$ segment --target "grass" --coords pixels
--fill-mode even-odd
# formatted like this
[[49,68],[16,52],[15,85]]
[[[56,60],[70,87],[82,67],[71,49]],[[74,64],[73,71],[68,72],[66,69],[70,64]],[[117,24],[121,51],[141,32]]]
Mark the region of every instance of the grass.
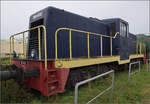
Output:
[[[120,72],[115,73],[115,79],[114,84],[113,95],[111,103],[120,104],[126,103],[129,104],[150,104],[150,72],[147,72],[146,69],[146,65],[143,65],[141,71],[140,76],[137,75],[139,74],[132,75],[131,78],[130,82],[128,82],[128,70],[127,70]],[[14,103],[34,103],[32,104],[49,103],[73,103],[74,101],[74,89],[72,89],[68,90],[63,93],[51,96],[49,98],[45,97],[40,94],[36,94],[25,86],[25,85],[20,86],[13,80],[9,80],[7,81],[2,81],[1,92],[1,102]],[[84,104],[85,103],[89,101],[92,98],[105,89],[110,86],[111,82],[111,74],[109,77],[97,79],[96,81],[90,83],[80,87],[79,90],[79,102]],[[94,104],[105,103],[110,103],[110,91],[108,91],[102,96],[98,98],[93,102]],[[6,59],[5,62],[7,62]]]
[[6,58],[0,58],[0,64],[10,64],[10,58],[8,57],[4,57]]

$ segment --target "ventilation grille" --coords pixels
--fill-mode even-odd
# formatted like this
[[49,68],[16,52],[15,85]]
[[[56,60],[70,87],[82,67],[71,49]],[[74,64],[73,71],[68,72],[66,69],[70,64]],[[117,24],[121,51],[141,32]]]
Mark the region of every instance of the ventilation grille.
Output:
[[[36,30],[31,30],[29,34],[29,39],[28,52],[28,58],[31,58],[31,52],[33,49],[36,50],[37,56],[39,52],[38,45],[39,47],[38,36],[38,29],[34,29]],[[40,20],[33,22],[32,22],[30,26],[31,26],[31,28],[41,25],[43,25],[43,19],[40,19]],[[41,31],[40,36],[41,50],[42,48],[42,44],[43,36],[42,38],[43,33],[42,35],[42,29],[40,29],[40,33]]]

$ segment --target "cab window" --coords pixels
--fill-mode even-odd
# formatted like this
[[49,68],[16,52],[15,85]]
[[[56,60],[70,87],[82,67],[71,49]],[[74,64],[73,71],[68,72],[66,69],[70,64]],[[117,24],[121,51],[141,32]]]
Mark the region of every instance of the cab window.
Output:
[[127,27],[125,23],[121,22],[120,23],[120,35],[124,37],[127,37]]

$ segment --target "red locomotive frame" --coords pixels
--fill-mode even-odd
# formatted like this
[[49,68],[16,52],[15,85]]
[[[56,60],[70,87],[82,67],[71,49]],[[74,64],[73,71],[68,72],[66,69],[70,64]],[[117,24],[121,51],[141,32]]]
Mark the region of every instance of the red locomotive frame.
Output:
[[[35,89],[41,92],[43,96],[48,96],[58,93],[64,92],[64,89],[66,84],[70,69],[56,69],[55,66],[55,62],[53,61],[48,61],[47,64],[48,62],[47,70],[45,70],[44,63],[44,61],[25,60],[12,60],[12,64],[14,64],[18,67],[23,68],[21,69],[26,69],[30,68],[37,67],[40,69],[40,77],[38,78],[33,77],[25,79],[24,81],[25,83],[28,87],[29,88]],[[25,63],[26,64],[21,64],[21,63]]]

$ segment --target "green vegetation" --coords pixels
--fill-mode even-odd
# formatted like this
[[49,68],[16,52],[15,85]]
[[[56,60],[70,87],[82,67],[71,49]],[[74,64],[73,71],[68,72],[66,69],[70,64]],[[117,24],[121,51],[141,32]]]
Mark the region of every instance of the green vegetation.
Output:
[[[132,76],[131,77],[130,83],[128,83],[128,70],[127,70],[120,72],[115,73],[115,78],[113,94],[112,103],[116,103],[139,104],[150,104],[150,72],[147,72],[146,70],[146,66],[145,64],[142,68],[140,75],[136,74]],[[74,89],[71,89],[64,92],[64,93],[51,96],[49,98],[45,97],[38,93],[29,89],[24,85],[21,86],[17,84],[14,80],[9,80],[7,81],[2,81],[1,94],[1,102],[14,103],[31,103],[35,104],[44,103],[73,103],[74,99]],[[111,82],[111,75],[108,77],[102,78],[88,84],[80,87],[79,90],[79,101],[80,103],[84,103],[91,99],[91,98],[95,96],[100,92],[110,86]],[[95,100],[93,103],[110,103],[109,99],[110,95],[110,91],[108,91],[102,96]]]
[[9,64],[10,62],[10,58],[8,57],[4,58],[0,58],[0,64]]
[[147,36],[143,34],[138,34],[137,37],[138,41],[140,41],[146,45],[146,48],[147,46],[150,50],[150,37]]

